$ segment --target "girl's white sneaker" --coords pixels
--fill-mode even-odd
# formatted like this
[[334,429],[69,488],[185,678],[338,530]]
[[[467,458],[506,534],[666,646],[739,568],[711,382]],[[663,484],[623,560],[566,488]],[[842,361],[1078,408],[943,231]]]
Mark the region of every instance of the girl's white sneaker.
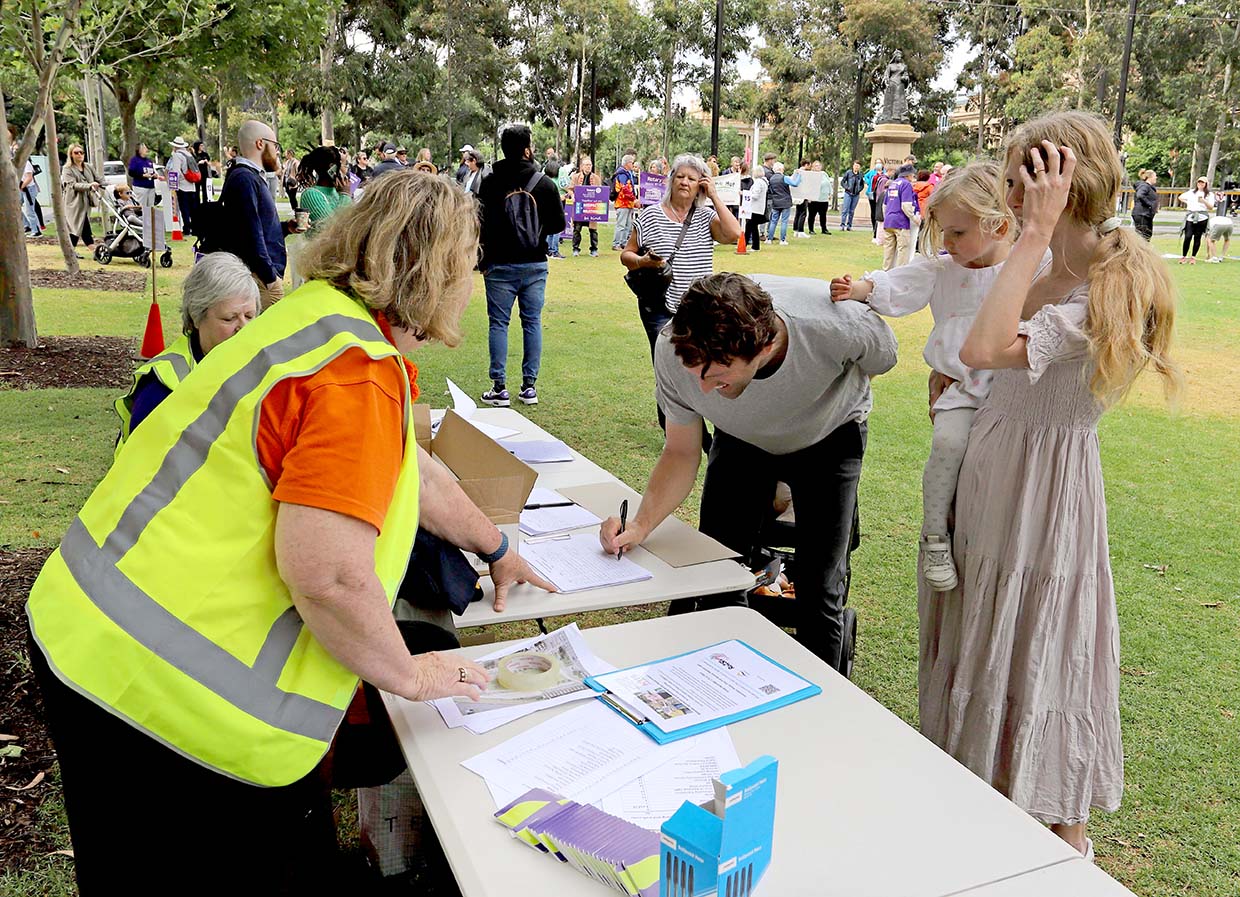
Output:
[[950,537],[932,535],[923,537],[920,541],[920,555],[922,574],[927,584],[933,591],[949,591],[958,585],[958,578],[952,555]]

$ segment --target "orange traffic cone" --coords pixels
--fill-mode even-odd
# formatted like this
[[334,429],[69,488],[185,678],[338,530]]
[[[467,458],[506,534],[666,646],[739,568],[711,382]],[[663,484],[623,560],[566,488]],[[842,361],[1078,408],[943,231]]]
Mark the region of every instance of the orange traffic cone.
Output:
[[172,240],[177,241],[183,240],[183,235],[178,211],[174,207],[172,215]]
[[747,254],[748,251],[743,230],[738,241],[736,252],[738,254]]
[[150,359],[163,352],[165,347],[160,310],[158,303],[153,301],[150,307],[140,352],[141,356],[146,359]]

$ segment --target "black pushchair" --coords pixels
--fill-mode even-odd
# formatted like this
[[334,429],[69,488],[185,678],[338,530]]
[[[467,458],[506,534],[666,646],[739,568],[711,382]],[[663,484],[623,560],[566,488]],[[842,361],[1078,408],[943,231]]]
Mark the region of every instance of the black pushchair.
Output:
[[[141,208],[135,204],[120,205],[109,190],[100,191],[100,201],[110,218],[109,227],[103,238],[96,243],[94,259],[101,264],[109,264],[114,257],[132,258],[145,269],[151,266],[152,252],[142,244],[142,231]],[[173,263],[171,247],[164,249],[158,260],[162,268],[171,268]],[[157,213],[157,221],[162,225],[162,215]]]
[[[758,611],[780,627],[795,628],[795,608],[796,554],[792,544],[794,539],[795,515],[786,486],[780,482],[774,503],[763,525],[758,541],[748,559],[757,576],[755,587],[748,595],[749,606]],[[843,638],[840,673],[851,679],[857,635],[857,613],[852,607],[845,607],[843,613]],[[846,564],[845,603],[851,582],[851,553],[860,545],[859,508],[854,506],[852,527]]]

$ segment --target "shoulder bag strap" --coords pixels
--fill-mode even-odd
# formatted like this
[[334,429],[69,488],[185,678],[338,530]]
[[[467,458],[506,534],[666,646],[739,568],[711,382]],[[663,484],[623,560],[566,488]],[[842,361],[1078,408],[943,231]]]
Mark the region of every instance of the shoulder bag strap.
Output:
[[666,261],[667,265],[671,265],[681,246],[691,222],[696,212],[696,205],[690,211],[683,222],[682,227],[675,243],[674,248],[672,253]]

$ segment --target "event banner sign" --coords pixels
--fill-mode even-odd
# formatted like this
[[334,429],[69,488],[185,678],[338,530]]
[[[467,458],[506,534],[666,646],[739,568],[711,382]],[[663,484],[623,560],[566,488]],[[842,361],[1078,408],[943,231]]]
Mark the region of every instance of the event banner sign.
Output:
[[741,178],[739,172],[726,175],[720,175],[713,178],[715,188],[722,205],[735,207],[739,205],[741,198],[740,184]]
[[642,172],[639,177],[639,206],[657,205],[662,201],[667,189],[668,178],[664,175]]
[[791,187],[791,193],[794,201],[799,203],[806,200],[818,202],[823,180],[827,173],[822,171],[801,171],[801,184]]
[[608,221],[609,197],[609,189],[605,186],[583,186],[574,187],[573,221],[596,222],[604,222]]
[[562,238],[571,238],[573,233],[573,216],[574,210],[573,205],[569,203],[564,203],[564,210],[566,224],[565,228],[561,235]]

